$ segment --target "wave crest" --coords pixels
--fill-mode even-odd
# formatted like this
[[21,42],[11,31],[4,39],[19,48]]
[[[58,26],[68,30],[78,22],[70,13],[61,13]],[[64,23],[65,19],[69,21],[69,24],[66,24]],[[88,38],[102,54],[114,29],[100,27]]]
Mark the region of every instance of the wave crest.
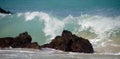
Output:
[[[9,19],[9,20],[7,23],[5,20],[6,24],[2,25],[4,23],[0,23],[2,27],[1,28],[3,29],[0,29],[1,30],[0,35],[2,35],[2,33],[10,34],[9,30],[10,31],[14,31],[12,32],[17,31],[12,28],[17,28],[21,31],[22,30],[26,30],[32,32],[33,34],[35,30],[35,35],[34,35],[36,39],[36,36],[41,36],[40,37],[44,36],[46,37],[41,39],[43,40],[43,39],[47,39],[46,42],[47,43],[51,41],[55,36],[60,35],[63,30],[68,30],[79,36],[83,37],[90,40],[90,41],[93,45],[96,50],[98,49],[100,51],[99,49],[101,49],[103,52],[106,47],[109,48],[106,50],[111,51],[115,51],[115,49],[111,49],[111,47],[116,48],[116,51],[120,51],[120,50],[118,50],[120,47],[120,43],[118,42],[120,42],[119,38],[120,34],[120,16],[104,16],[98,15],[82,14],[78,16],[70,15],[69,15],[66,17],[60,17],[56,15],[51,14],[43,12],[27,12],[23,13],[20,13],[13,15],[9,17],[8,18],[9,14],[8,16],[3,16],[5,17],[1,18],[0,19]],[[0,22],[5,22],[2,20],[0,20]],[[9,23],[11,25],[5,25]],[[21,19],[25,21],[20,21]],[[19,25],[15,25],[18,24],[17,21],[18,23],[19,21]],[[40,34],[41,32],[42,34],[42,35]],[[40,38],[38,37],[38,39]],[[102,50],[101,48],[102,46]],[[14,19],[16,20],[13,20]],[[13,23],[10,23],[11,22]],[[42,24],[39,24],[40,23]],[[6,26],[8,27],[5,27]],[[109,50],[110,49],[112,50]]]

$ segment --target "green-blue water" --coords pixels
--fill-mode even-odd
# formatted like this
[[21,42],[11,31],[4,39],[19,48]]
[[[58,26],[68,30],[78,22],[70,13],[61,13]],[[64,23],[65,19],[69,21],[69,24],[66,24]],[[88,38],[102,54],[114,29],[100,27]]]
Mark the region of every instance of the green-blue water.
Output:
[[0,14],[0,37],[6,37],[10,36],[14,37],[18,35],[20,33],[26,31],[32,36],[33,40],[34,41],[38,42],[41,45],[45,43],[50,42],[55,36],[60,35],[63,30],[65,29],[70,31],[79,36],[89,39],[91,43],[92,43],[95,50],[95,51],[100,52],[109,52],[116,53],[120,52],[120,11],[120,0],[79,0],[0,0],[0,7],[1,7],[6,10],[8,10],[14,13],[15,14],[8,15],[4,14]]
[[93,14],[97,14],[98,12],[98,14],[102,13],[100,14],[113,15],[111,16],[120,14],[120,2],[119,4],[120,0],[108,0],[110,1],[106,0],[59,0],[61,1],[57,0],[24,0],[26,1],[22,0],[0,0],[0,7],[4,8],[4,9],[12,11],[14,13],[21,12],[36,11],[44,11],[49,13],[53,13],[58,15],[62,15],[66,16],[70,14],[79,15],[81,14],[79,13],[85,13],[89,14],[87,13]]

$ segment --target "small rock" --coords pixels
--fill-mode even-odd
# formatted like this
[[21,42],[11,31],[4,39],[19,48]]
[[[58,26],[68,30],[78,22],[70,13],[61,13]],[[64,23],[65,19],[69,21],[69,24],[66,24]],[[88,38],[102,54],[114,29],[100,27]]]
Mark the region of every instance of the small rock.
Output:
[[0,13],[9,14],[13,14],[9,11],[7,11],[1,8],[0,9]]

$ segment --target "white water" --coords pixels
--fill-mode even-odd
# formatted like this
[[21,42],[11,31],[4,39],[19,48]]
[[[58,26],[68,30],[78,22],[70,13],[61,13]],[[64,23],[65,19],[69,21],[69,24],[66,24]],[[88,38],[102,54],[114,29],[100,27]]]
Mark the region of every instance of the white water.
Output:
[[[94,49],[99,51],[99,48],[100,50],[102,46],[102,50],[105,50],[102,52],[114,52],[119,51],[120,53],[120,45],[118,42],[116,45],[116,41],[113,40],[117,40],[116,39],[119,41],[120,41],[120,39],[117,39],[118,38],[120,38],[119,35],[120,37],[120,35],[115,34],[118,33],[120,33],[119,30],[120,32],[120,16],[112,17],[103,16],[95,15],[88,15],[86,14],[75,17],[74,17],[71,15],[68,16],[62,19],[58,19],[57,17],[52,16],[49,14],[41,12],[31,12],[33,13],[27,12],[29,13],[25,13],[25,17],[26,21],[34,20],[35,17],[39,17],[39,20],[44,22],[45,28],[44,26],[43,32],[44,32],[46,36],[50,36],[51,37],[47,39],[47,42],[50,42],[52,38],[53,39],[56,35],[60,35],[63,29],[66,29],[71,30],[72,27],[73,30],[71,31],[79,36],[81,36],[81,32],[84,31],[91,33],[94,33],[95,36],[90,38],[88,37],[88,40],[89,39],[96,49]],[[84,38],[87,38],[86,36],[91,36],[92,34],[88,35],[83,35]],[[113,35],[113,37],[116,36],[117,36],[117,37],[110,39],[111,35]],[[108,47],[108,49],[104,49],[107,47]],[[82,34],[84,34],[83,32]],[[69,28],[66,28],[67,27]],[[114,48],[111,48],[112,47]]]
[[0,58],[3,59],[119,59],[120,57],[120,53],[112,54],[114,53],[96,53],[90,54],[80,53],[66,52],[61,51],[47,48],[42,49],[42,50],[28,49],[23,49],[20,48],[16,49],[8,49],[0,50]]
[[[68,30],[79,36],[89,39],[93,46],[96,52],[109,53],[119,53],[120,51],[120,42],[120,16],[113,16],[115,17],[110,16],[96,15],[82,14],[79,16],[75,16],[69,15],[66,17],[61,17],[53,15],[48,13],[42,12],[27,12],[25,13],[20,13],[12,15],[0,15],[0,17],[1,21],[9,19],[10,22],[5,24],[9,24],[7,25],[8,26],[1,25],[4,27],[2,28],[1,29],[1,36],[5,36],[2,34],[7,33],[4,35],[10,34],[7,36],[11,35],[13,35],[9,33],[14,33],[14,31],[21,30],[25,31],[28,30],[33,33],[35,32],[34,37],[33,35],[33,40],[37,37],[39,38],[35,40],[38,41],[45,40],[44,44],[49,42],[56,36],[61,34],[64,29]],[[40,25],[39,25],[35,22],[34,22],[36,20],[40,23],[44,23]],[[42,37],[44,36],[46,37],[39,40],[40,37]],[[23,21],[23,23],[18,21]],[[19,28],[17,29],[12,29],[14,28]],[[40,34],[43,32],[43,35]],[[27,23],[32,22],[29,24]],[[36,28],[38,30],[35,30]],[[15,21],[12,21],[13,20]],[[43,27],[40,27],[41,26]]]

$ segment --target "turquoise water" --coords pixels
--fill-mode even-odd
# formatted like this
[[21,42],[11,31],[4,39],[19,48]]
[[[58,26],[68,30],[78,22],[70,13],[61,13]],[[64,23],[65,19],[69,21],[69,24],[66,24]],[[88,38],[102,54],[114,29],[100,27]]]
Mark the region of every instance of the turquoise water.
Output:
[[103,13],[101,14],[106,14],[106,13],[113,16],[113,14],[116,15],[116,14],[120,14],[120,2],[119,4],[120,0],[108,0],[110,1],[106,0],[86,0],[88,1],[84,0],[59,0],[61,1],[57,0],[24,0],[26,1],[22,0],[0,0],[0,7],[5,8],[3,9],[9,10],[15,13],[20,12],[36,11],[44,11],[49,13],[53,13],[58,15],[62,15],[66,16],[70,14],[79,15],[81,14],[79,13],[87,13],[94,14],[99,13],[97,14]]
[[89,39],[93,46],[96,52],[104,52],[115,53],[119,53],[120,51],[120,10],[120,0],[85,0],[87,1],[83,0],[0,0],[0,7],[1,7],[14,13],[15,14],[10,14],[8,15],[4,14],[0,14],[0,37],[9,37],[7,36],[14,37],[18,35],[18,34],[26,31],[32,36],[33,40],[34,41],[39,43],[41,45],[50,42],[55,36],[60,35],[61,35],[62,31],[65,29],[70,31],[78,36],[80,36]]

